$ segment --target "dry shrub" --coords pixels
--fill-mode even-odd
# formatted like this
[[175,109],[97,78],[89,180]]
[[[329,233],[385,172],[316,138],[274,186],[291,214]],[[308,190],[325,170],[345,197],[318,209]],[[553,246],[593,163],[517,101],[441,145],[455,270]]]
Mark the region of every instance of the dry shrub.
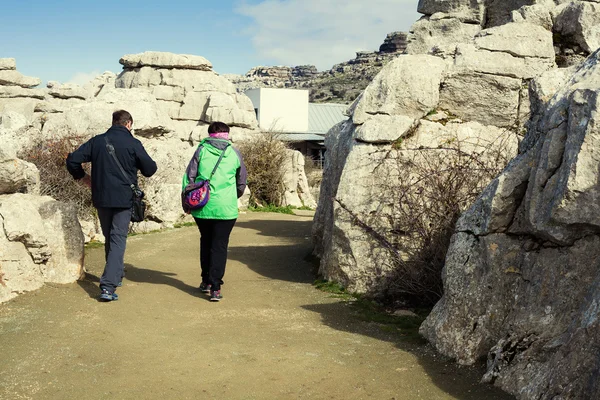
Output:
[[[385,207],[376,216],[360,218],[353,214],[354,222],[371,235],[380,246],[388,251],[393,261],[394,271],[383,279],[386,302],[396,302],[401,299],[415,305],[429,306],[435,304],[443,292],[441,273],[455,225],[462,212],[466,210],[507,164],[515,150],[514,143],[509,143],[507,135],[484,144],[481,140],[475,144],[454,139],[432,148],[422,147],[412,148],[400,143],[384,157],[394,179],[388,179],[389,185],[383,184],[382,194],[389,206]],[[385,222],[390,231],[384,231],[377,225],[376,220]],[[338,201],[342,208],[348,209]]]
[[251,192],[250,205],[255,206],[278,205],[282,196],[284,172],[283,167],[285,164],[287,147],[282,141],[278,139],[278,134],[273,132],[264,132],[252,136],[252,139],[246,141],[239,144],[238,148],[242,154],[248,173],[248,186]]
[[323,169],[319,161],[305,156],[305,174],[307,178],[308,184],[311,188],[320,186],[322,180],[323,174]]
[[[88,139],[82,136],[72,136],[56,139],[49,139],[41,140],[35,143],[19,157],[36,165],[40,173],[41,195],[45,195],[50,196],[57,200],[72,204],[77,208],[79,216],[84,218],[96,215],[91,200],[91,190],[86,186],[75,181],[66,168],[66,161],[67,155],[77,149],[77,148]],[[84,168],[89,174],[89,164],[84,164]]]

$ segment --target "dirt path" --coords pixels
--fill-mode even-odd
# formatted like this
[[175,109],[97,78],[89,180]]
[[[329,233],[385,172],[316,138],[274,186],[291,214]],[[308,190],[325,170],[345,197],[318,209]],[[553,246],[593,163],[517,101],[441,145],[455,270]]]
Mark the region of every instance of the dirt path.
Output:
[[197,229],[192,227],[129,238],[126,256],[127,274],[118,302],[97,303],[97,278],[103,269],[103,248],[89,249],[86,259],[89,278],[77,284],[47,286],[41,290],[26,294],[0,306],[0,399],[420,399],[508,399],[505,395],[488,386],[477,383],[481,371],[458,367],[435,356],[425,347],[408,344],[397,332],[375,323],[357,320],[350,305],[312,287],[311,264],[304,260],[311,248],[309,237],[312,218],[275,214],[252,213],[240,216],[232,235],[222,302],[214,304],[196,290],[199,280]]

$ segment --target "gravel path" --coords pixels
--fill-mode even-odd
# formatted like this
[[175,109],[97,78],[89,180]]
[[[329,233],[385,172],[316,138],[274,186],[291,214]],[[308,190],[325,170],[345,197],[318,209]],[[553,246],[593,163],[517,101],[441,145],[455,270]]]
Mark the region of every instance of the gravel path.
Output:
[[116,302],[102,303],[96,302],[98,279],[103,267],[103,248],[89,249],[86,256],[87,279],[71,285],[48,285],[39,291],[28,293],[0,306],[0,399],[478,399],[505,399],[510,398],[489,386],[477,383],[482,371],[459,367],[434,354],[428,347],[411,344],[396,330],[384,325],[358,320],[351,305],[313,287],[312,265],[306,260],[312,246],[309,239],[312,217],[257,213],[242,214],[232,234],[222,302],[214,304],[196,290],[199,283],[198,234],[195,226],[129,238],[126,256],[127,275]]

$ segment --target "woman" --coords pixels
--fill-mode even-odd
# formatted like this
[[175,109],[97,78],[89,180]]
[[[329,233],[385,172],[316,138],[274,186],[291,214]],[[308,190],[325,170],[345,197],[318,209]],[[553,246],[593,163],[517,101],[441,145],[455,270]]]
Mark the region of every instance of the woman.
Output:
[[[227,251],[230,234],[238,216],[237,199],[242,196],[246,187],[247,172],[242,157],[238,150],[233,148],[229,140],[230,127],[222,122],[212,122],[208,128],[209,137],[202,140],[188,166],[183,179],[183,189],[190,183],[210,179],[210,196],[207,204],[200,209],[191,211],[200,232],[200,260],[202,281],[199,288],[204,293],[210,293],[210,301],[218,301],[222,299],[221,291],[227,258]],[[222,154],[224,154],[211,179],[211,174]]]

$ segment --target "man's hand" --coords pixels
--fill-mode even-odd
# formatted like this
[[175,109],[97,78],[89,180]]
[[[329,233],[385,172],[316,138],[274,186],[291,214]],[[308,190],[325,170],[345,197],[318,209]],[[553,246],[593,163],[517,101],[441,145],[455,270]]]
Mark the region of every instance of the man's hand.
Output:
[[91,178],[89,174],[88,176],[87,172],[84,177],[79,180],[79,182],[80,182],[86,186],[91,189],[92,185]]

